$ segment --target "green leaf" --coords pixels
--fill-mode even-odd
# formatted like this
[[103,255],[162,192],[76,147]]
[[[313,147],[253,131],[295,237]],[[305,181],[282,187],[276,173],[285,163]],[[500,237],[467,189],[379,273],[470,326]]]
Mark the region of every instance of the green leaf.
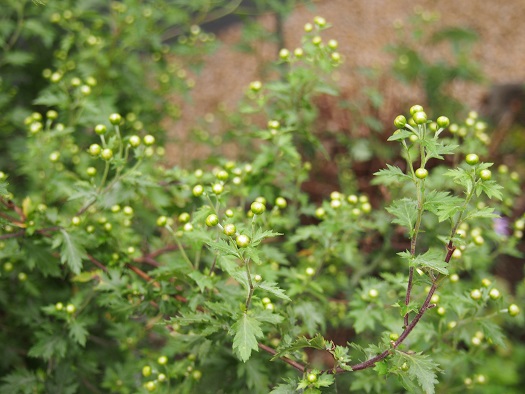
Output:
[[380,311],[376,309],[367,308],[366,310],[360,309],[353,309],[349,312],[349,316],[354,320],[353,327],[357,334],[363,333],[366,329],[374,330],[376,321],[381,321],[382,315]]
[[265,364],[266,360],[256,359],[258,358],[253,358],[244,363],[239,363],[237,369],[237,378],[245,381],[251,393],[267,393],[267,391],[262,389],[268,387],[270,383],[270,376],[267,372],[267,369]]
[[279,298],[284,300],[291,301],[291,299],[285,294],[284,290],[280,289],[275,282],[262,282],[258,284],[257,283],[256,287],[266,291]]
[[4,196],[8,194],[8,190],[7,189],[8,183],[6,182],[0,181],[0,196]]
[[194,280],[202,293],[203,293],[206,288],[210,289],[213,288],[213,283],[210,277],[201,273],[200,271],[192,271],[188,276]]
[[463,209],[463,205],[453,205],[443,204],[445,205],[438,206],[437,208],[437,212],[438,222],[442,222],[451,218],[452,218],[459,212]]
[[57,93],[46,92],[42,92],[37,99],[33,100],[33,104],[38,105],[42,105],[50,107],[58,106],[63,103],[68,101],[68,98],[66,94],[61,92]]
[[389,137],[387,141],[394,141],[409,138],[412,134],[413,136],[413,132],[410,131],[405,129],[401,129],[394,132],[394,134]]
[[254,235],[251,240],[251,245],[253,246],[257,246],[260,242],[266,238],[275,237],[282,235],[282,233],[275,232],[270,230],[263,231],[263,230],[259,228]]
[[253,350],[258,351],[258,345],[257,338],[263,337],[263,333],[260,327],[260,322],[244,313],[240,319],[231,327],[230,334],[234,334],[233,347],[234,351],[243,362],[246,362],[250,357]]
[[315,383],[316,387],[327,387],[331,386],[334,382],[335,378],[333,374],[329,374],[325,373],[319,376],[318,376],[317,380]]
[[61,245],[61,262],[67,264],[74,274],[80,274],[82,267],[82,259],[86,259],[87,255],[85,248],[81,245],[77,236],[72,236],[74,235],[69,233],[65,230],[63,228],[55,239],[53,245],[53,249]]
[[4,62],[8,64],[10,64],[14,66],[22,66],[31,62],[33,61],[34,55],[28,52],[20,51],[8,51],[8,52],[4,54]]
[[454,169],[450,169],[443,175],[447,176],[452,177],[454,182],[462,186],[466,189],[468,195],[471,191],[474,184],[472,176],[469,172],[462,168],[458,168]]
[[477,197],[482,193],[486,194],[488,198],[495,198],[499,200],[503,200],[503,195],[499,190],[504,188],[493,180],[487,180],[476,183],[475,190]]
[[428,160],[432,158],[436,158],[442,160],[444,159],[442,155],[453,154],[456,149],[459,146],[455,144],[445,144],[442,142],[440,142],[436,139],[429,140],[424,140],[420,143],[426,148],[427,152],[426,159]]
[[438,382],[436,375],[440,370],[438,366],[428,355],[424,355],[420,353],[413,353],[397,352],[407,364],[409,367],[408,374],[411,379],[416,379],[423,390],[427,394],[434,394],[435,390],[435,386]]
[[382,169],[373,175],[377,177],[372,180],[372,184],[380,184],[387,185],[396,184],[402,182],[407,179],[411,179],[411,177],[403,172],[399,167],[387,164],[387,169]]
[[260,311],[253,314],[253,317],[257,319],[257,320],[261,322],[265,322],[276,325],[277,324],[281,323],[284,319],[284,317],[280,315],[269,310],[264,310]]
[[494,213],[495,208],[488,207],[484,207],[480,209],[476,208],[471,210],[466,213],[463,220],[465,221],[470,220],[474,218],[497,218],[501,216],[499,215]]
[[478,324],[479,323],[485,336],[489,342],[494,344],[499,347],[506,348],[505,338],[505,334],[502,332],[502,328],[497,324],[490,320],[479,320]]
[[248,258],[252,260],[255,264],[260,265],[264,262],[260,258],[259,250],[258,248],[254,248],[253,242],[248,248],[242,249],[242,254],[244,254],[245,258]]
[[38,377],[32,372],[25,369],[18,369],[2,378],[4,383],[0,386],[0,394],[15,394],[19,393],[26,394],[31,394],[37,392],[41,392],[42,387],[38,390],[39,382]]
[[389,207],[385,209],[390,213],[396,217],[391,221],[400,225],[407,228],[411,238],[417,215],[417,201],[407,198],[394,201]]
[[85,346],[88,334],[89,334],[86,328],[85,327],[85,323],[83,323],[78,320],[72,320],[69,325],[69,336],[76,342],[83,347]]
[[322,232],[319,226],[309,225],[310,226],[305,226],[298,228],[294,235],[289,238],[290,243],[297,243],[309,239],[316,239],[322,235]]
[[271,390],[270,394],[295,394],[297,393],[296,388],[296,384],[294,383],[282,383],[280,384]]
[[402,252],[396,253],[401,257],[409,261],[410,266],[428,268],[435,270],[443,274],[448,275],[448,271],[447,264],[444,260],[444,254],[442,250],[436,249],[429,249],[428,251],[422,254],[412,257],[409,251]]
[[349,348],[350,347],[337,345],[334,350],[330,350],[330,354],[331,352],[333,354],[334,358],[337,362],[337,366],[341,367],[343,369],[348,371],[352,371],[352,369],[350,365],[347,364],[351,362],[351,357],[349,354]]
[[320,329],[324,330],[325,323],[323,311],[318,308],[317,305],[310,302],[300,302],[294,309],[295,315],[301,319],[304,325],[304,327],[309,335],[314,335],[314,333]]
[[92,280],[97,279],[99,278],[102,272],[101,270],[91,270],[93,271],[88,271],[80,273],[81,274],[76,275],[71,279],[73,282],[86,283]]
[[209,314],[198,312],[193,313],[187,312],[181,312],[181,316],[177,317],[172,317],[170,321],[172,320],[183,326],[192,325],[198,323],[206,323],[211,322],[212,318]]
[[452,217],[459,211],[461,207],[465,200],[456,196],[451,195],[449,192],[432,190],[425,196],[424,209],[435,214],[438,218],[440,222]]
[[312,348],[320,350],[327,350],[327,342],[319,333],[316,336],[310,339],[303,336],[294,341],[293,343],[285,347],[280,349],[271,359],[274,360],[279,358],[287,354],[300,350],[304,348]]
[[39,332],[36,335],[38,339],[36,343],[29,349],[28,355],[31,357],[39,358],[38,357],[42,358],[46,361],[49,361],[53,356],[59,359],[64,357],[66,353],[67,346],[67,342],[65,338],[61,335],[50,334]]
[[230,244],[226,241],[223,239],[218,239],[220,240],[206,242],[206,243],[210,249],[214,252],[219,253],[224,256],[228,256],[229,255],[234,256],[238,258],[240,258],[239,252],[238,251],[236,247]]

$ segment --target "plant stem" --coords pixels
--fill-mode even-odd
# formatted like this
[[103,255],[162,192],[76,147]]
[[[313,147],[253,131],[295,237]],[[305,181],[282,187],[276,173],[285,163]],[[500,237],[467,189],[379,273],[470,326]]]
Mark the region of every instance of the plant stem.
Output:
[[245,260],[243,259],[244,264],[246,269],[249,286],[249,293],[246,302],[245,307],[246,311],[249,309],[254,290],[253,282],[252,282],[251,278],[251,274],[249,266],[249,260]]
[[[424,207],[424,180],[417,180],[414,171],[408,148],[405,143],[404,146],[406,150],[408,164],[416,187],[417,199],[417,216],[412,235],[410,253],[413,258],[415,256],[416,250],[417,239],[420,228]],[[410,303],[411,293],[413,285],[413,280],[414,268],[409,266],[409,274],[405,300],[405,304],[407,308]],[[421,167],[424,167],[425,163],[424,148],[420,143],[420,153]],[[407,327],[409,323],[409,312],[407,311],[404,317],[404,327]]]
[[172,235],[176,243],[178,248],[182,254],[183,258],[188,264],[193,271],[195,269],[194,268],[193,264],[186,253],[183,247],[173,229],[168,225],[164,226]]
[[[299,371],[303,373],[305,372],[306,368],[303,364],[300,363],[290,359],[286,357],[281,357],[280,359],[293,367]],[[270,354],[275,355],[277,354],[277,351],[263,344],[259,343],[258,347],[263,350]]]

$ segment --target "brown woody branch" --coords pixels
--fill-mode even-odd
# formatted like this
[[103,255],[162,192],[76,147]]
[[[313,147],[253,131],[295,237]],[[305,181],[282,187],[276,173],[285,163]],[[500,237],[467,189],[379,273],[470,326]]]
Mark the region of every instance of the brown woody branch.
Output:
[[[350,366],[352,371],[356,371],[366,369],[374,366],[378,362],[384,359],[400,346],[416,326],[424,314],[431,304],[431,299],[435,292],[439,284],[441,277],[439,274],[437,277],[433,279],[431,287],[424,302],[416,315],[410,323],[411,324],[406,325],[403,332],[396,341],[392,343],[392,347],[373,357],[363,362]],[[306,371],[306,366],[302,364],[289,359],[285,357],[280,357],[283,361],[291,365],[296,369],[302,372]],[[447,254],[444,261],[448,264],[455,249],[456,249],[451,240],[447,246]],[[347,372],[349,371],[338,366],[338,368],[321,371],[325,373],[336,374]],[[278,354],[275,350],[263,344],[259,344],[259,348],[273,355]]]
[[[306,366],[300,363],[290,359],[286,357],[280,357],[281,360],[287,363],[299,371],[303,373],[306,371]],[[258,347],[263,350],[270,354],[275,356],[278,353],[275,350],[259,342]]]

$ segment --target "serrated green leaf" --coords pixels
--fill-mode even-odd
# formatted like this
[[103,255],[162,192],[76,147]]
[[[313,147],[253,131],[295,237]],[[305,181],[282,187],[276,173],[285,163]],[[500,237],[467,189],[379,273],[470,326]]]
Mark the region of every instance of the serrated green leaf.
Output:
[[40,94],[37,99],[33,100],[33,104],[38,105],[44,105],[50,107],[57,106],[65,102],[67,102],[68,98],[66,94],[61,92],[57,93],[53,93],[46,91]]
[[465,200],[456,196],[451,195],[449,192],[433,190],[426,194],[425,199],[424,206],[423,204],[424,209],[435,214],[439,219],[440,222],[454,216],[457,212]]
[[260,389],[263,387],[267,388],[269,384],[269,375],[265,372],[267,372],[265,361],[257,358],[253,358],[244,363],[239,363],[237,369],[237,378],[245,381],[248,387],[252,393],[260,393],[264,392]]
[[264,282],[264,281],[256,285],[257,287],[268,292],[277,297],[284,300],[291,301],[291,299],[285,294],[284,290],[277,287],[277,283],[271,282]]
[[208,246],[213,252],[217,252],[223,255],[223,256],[227,256],[229,255],[234,256],[238,258],[240,258],[240,256],[237,248],[226,241],[222,239],[211,241],[205,242]]
[[456,149],[457,149],[458,145],[454,144],[446,144],[436,139],[432,139],[430,140],[422,140],[422,144],[426,149],[427,153],[426,158],[428,160],[432,158],[436,158],[442,160],[444,159],[442,155],[453,154]]
[[74,236],[66,231],[67,230],[62,229],[57,237],[54,242],[53,247],[58,247],[56,246],[61,245],[61,261],[64,265],[66,262],[73,273],[78,274],[81,272],[82,266],[82,260],[87,257],[86,251],[79,241],[78,237]]
[[[444,260],[444,253],[437,249],[429,249],[428,251],[422,254],[416,256],[410,259],[410,265],[414,267],[420,267],[429,268],[439,272],[445,275],[448,275],[448,271],[447,264]],[[397,254],[404,258],[407,258],[407,253],[410,255],[408,252],[401,252]]]
[[367,329],[374,330],[376,321],[380,321],[383,315],[376,309],[368,309],[364,313],[362,309],[354,309],[349,312],[349,316],[353,319],[353,328],[358,335],[363,332]]
[[38,341],[29,349],[28,356],[38,358],[42,358],[46,361],[48,361],[53,357],[60,359],[65,356],[67,347],[67,341],[63,336],[59,335],[48,334],[40,332],[37,335]]
[[210,315],[205,313],[197,312],[193,313],[189,312],[181,312],[181,316],[173,317],[169,321],[175,321],[179,324],[184,326],[188,325],[192,325],[196,323],[209,323],[212,319]]
[[316,305],[310,302],[302,302],[295,305],[294,311],[296,316],[301,319],[309,335],[314,335],[314,333],[320,329],[324,331],[325,321],[323,311],[319,310]]
[[41,392],[38,390],[39,382],[38,377],[32,372],[25,369],[18,369],[3,377],[2,379],[4,383],[0,387],[0,394],[19,394],[17,393],[26,394],[32,394],[36,392]]
[[258,351],[258,343],[257,338],[263,337],[263,333],[260,327],[260,323],[255,319],[244,313],[238,321],[231,326],[230,334],[234,334],[233,347],[233,351],[237,354],[241,361],[246,362],[250,357],[253,350]]
[[473,209],[467,212],[464,217],[464,221],[470,220],[476,218],[497,218],[501,216],[499,215],[494,213],[495,208],[488,207],[484,207],[480,209]]
[[372,184],[378,184],[389,185],[398,183],[403,181],[407,179],[411,179],[411,177],[403,172],[399,167],[387,164],[387,169],[382,169],[374,174],[375,178],[372,180]]
[[188,276],[193,279],[199,288],[202,294],[204,292],[206,288],[210,289],[213,288],[213,282],[209,276],[205,275],[198,271],[192,271]]
[[251,244],[248,248],[241,250],[244,255],[244,256],[252,260],[255,264],[260,265],[264,262],[260,258],[259,250],[258,249],[253,247],[255,245]]
[[84,347],[86,343],[87,337],[89,333],[85,327],[85,324],[78,320],[72,320],[69,324],[69,334],[70,338],[71,338],[81,346]]
[[8,194],[8,190],[7,189],[8,183],[6,182],[0,181],[0,196],[4,196]]
[[506,349],[505,336],[502,331],[502,328],[497,324],[490,320],[479,320],[479,323],[486,338],[489,343],[492,343]]
[[273,388],[270,394],[295,394],[297,393],[296,388],[296,384],[292,383],[287,383],[285,384],[283,383]]
[[396,130],[393,135],[392,135],[386,140],[389,141],[394,141],[409,138],[412,134],[413,136],[413,132],[410,131],[405,129],[398,129],[400,130]]
[[381,376],[387,375],[389,371],[388,365],[383,359],[383,361],[376,363],[373,369]]
[[289,238],[290,243],[296,243],[309,239],[315,239],[319,237],[319,235],[322,235],[322,231],[320,227],[319,226],[309,225],[310,226],[305,226],[298,228],[294,235]]
[[334,382],[335,378],[333,374],[329,374],[325,373],[319,376],[318,376],[317,380],[315,383],[316,387],[327,387],[331,386]]
[[333,355],[334,356],[334,360],[336,360],[338,366],[345,370],[350,371],[352,370],[351,366],[347,364],[351,362],[351,357],[349,354],[349,347],[337,345],[334,350],[329,350]]
[[427,355],[419,353],[412,353],[398,352],[397,354],[401,355],[404,361],[406,361],[409,368],[408,374],[412,380],[416,379],[423,390],[427,394],[434,394],[435,390],[435,386],[438,382],[436,374],[440,370],[437,364]]
[[269,310],[265,310],[257,312],[253,315],[257,320],[261,322],[265,322],[276,325],[277,324],[281,323],[284,319],[282,316],[275,313]]
[[327,346],[327,341],[320,334],[316,334],[313,338],[309,339],[303,336],[299,338],[289,345],[282,348],[272,357],[272,361],[273,360],[277,359],[288,353],[291,353],[300,350],[304,348],[312,348],[320,350],[326,350]]
[[500,190],[504,188],[493,180],[486,180],[488,181],[477,182],[475,189],[476,194],[478,197],[482,193],[486,194],[488,198],[495,198],[499,200],[503,200],[503,196]]
[[466,194],[470,194],[474,184],[472,176],[469,172],[462,168],[458,168],[454,169],[450,169],[444,174],[445,176],[452,177],[454,182],[462,186],[466,189]]
[[394,201],[389,207],[385,209],[390,213],[396,217],[391,222],[399,224],[404,227],[408,228],[410,236],[412,234],[415,223],[417,216],[417,201],[407,198]]
[[438,222],[442,222],[451,218],[452,218],[459,212],[463,209],[463,205],[449,205],[443,204],[445,205],[438,206],[437,208],[437,212]]
[[252,246],[256,246],[263,240],[267,238],[280,236],[282,233],[275,232],[270,230],[263,231],[262,229],[258,229],[252,238],[251,243]]

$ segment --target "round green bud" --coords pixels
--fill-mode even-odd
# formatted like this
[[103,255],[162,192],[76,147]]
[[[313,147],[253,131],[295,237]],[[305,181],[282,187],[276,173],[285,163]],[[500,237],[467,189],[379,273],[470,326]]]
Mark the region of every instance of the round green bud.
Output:
[[209,215],[208,215],[205,221],[206,225],[209,227],[213,227],[217,225],[219,223],[219,219],[217,215],[215,214],[211,214]]
[[117,113],[114,113],[109,116],[109,120],[112,125],[120,125],[122,121],[122,119],[121,115]]

